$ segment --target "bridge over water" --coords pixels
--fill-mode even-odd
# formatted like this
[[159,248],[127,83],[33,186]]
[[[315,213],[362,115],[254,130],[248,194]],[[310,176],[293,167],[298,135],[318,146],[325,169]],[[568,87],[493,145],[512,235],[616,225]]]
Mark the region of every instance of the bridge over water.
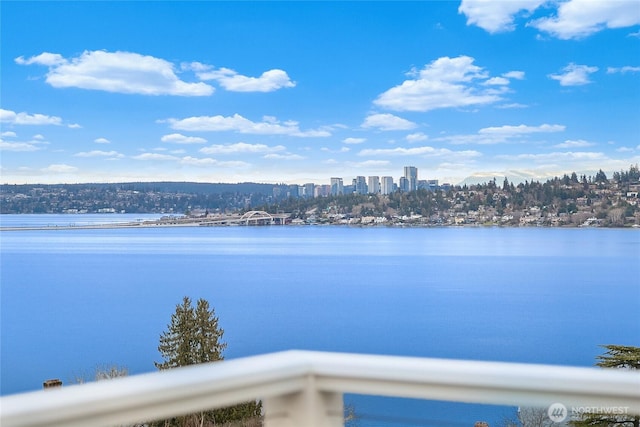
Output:
[[253,210],[245,213],[242,216],[238,215],[223,215],[218,217],[208,218],[205,220],[201,221],[199,225],[204,226],[227,225],[285,225],[286,219],[290,217],[289,213],[272,214],[262,211]]

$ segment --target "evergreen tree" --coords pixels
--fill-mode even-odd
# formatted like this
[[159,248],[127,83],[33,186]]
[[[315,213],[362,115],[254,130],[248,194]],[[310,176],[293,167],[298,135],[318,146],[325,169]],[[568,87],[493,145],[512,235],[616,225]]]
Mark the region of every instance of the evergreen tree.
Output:
[[219,327],[218,320],[213,309],[210,309],[209,302],[203,299],[199,299],[195,311],[195,326],[194,335],[196,363],[202,363],[223,360],[223,352],[226,347],[226,343],[222,342],[222,337],[224,333],[223,329]]
[[176,311],[171,317],[171,322],[168,326],[168,330],[162,333],[158,350],[165,359],[162,363],[155,362],[155,366],[161,370],[190,365],[198,363],[192,350],[195,345],[195,313],[189,297],[184,297],[182,305],[176,305]]
[[[602,355],[597,357],[598,361],[596,365],[604,368],[623,369],[635,370],[640,369],[640,347],[616,345],[605,345],[603,346],[607,351]],[[576,420],[569,422],[574,427],[640,427],[640,415],[622,414],[618,415],[600,414],[584,414],[580,420]]]
[[[219,326],[219,322],[214,310],[205,299],[199,299],[194,310],[190,297],[184,296],[182,304],[177,305],[166,331],[161,334],[158,349],[164,360],[162,363],[154,362],[156,367],[161,370],[169,369],[196,364],[220,361],[224,359],[223,354],[226,344],[222,340],[224,330]],[[243,421],[243,425],[252,426],[260,426],[261,402],[247,402],[231,407],[218,409],[156,422],[154,426],[172,427],[209,426],[220,426],[230,422]]]
[[634,369],[635,370],[640,369],[640,348],[632,346],[612,345],[605,345],[601,347],[608,349],[605,354],[597,357],[598,361],[595,365],[607,368],[630,369]]
[[595,178],[596,183],[606,183],[608,180],[606,174],[600,169],[596,175]]

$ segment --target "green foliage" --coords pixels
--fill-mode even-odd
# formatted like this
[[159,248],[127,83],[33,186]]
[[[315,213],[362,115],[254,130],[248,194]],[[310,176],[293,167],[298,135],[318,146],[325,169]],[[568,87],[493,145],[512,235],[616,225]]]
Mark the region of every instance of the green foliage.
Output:
[[[604,368],[623,369],[635,370],[640,369],[640,347],[616,345],[602,345],[607,351],[602,355],[597,357],[598,361],[596,365]],[[598,414],[584,414],[580,420],[574,420],[569,423],[572,427],[640,427],[640,415],[620,414],[621,415]]]
[[597,357],[598,361],[595,365],[607,368],[632,369],[636,370],[640,369],[640,347],[616,345],[603,345],[602,347],[608,350],[602,355]]
[[[214,310],[205,299],[198,299],[195,309],[192,305],[191,299],[185,296],[181,304],[177,305],[166,331],[161,334],[158,349],[164,360],[160,363],[155,362],[156,368],[163,370],[196,364],[220,361],[224,359],[223,354],[226,344],[222,340],[224,330],[219,326],[219,322]],[[246,402],[231,407],[223,408],[155,422],[152,426],[174,427],[207,426],[222,426],[226,423],[240,421],[249,426],[260,426],[261,402]]]

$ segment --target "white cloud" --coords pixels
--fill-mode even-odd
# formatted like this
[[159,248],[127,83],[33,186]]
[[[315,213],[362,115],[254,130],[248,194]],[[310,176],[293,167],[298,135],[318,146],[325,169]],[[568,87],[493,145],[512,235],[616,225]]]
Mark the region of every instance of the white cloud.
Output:
[[141,153],[143,154],[131,157],[136,160],[151,161],[175,161],[180,159],[175,156],[157,153]]
[[408,130],[413,129],[418,126],[410,121],[391,114],[385,113],[387,114],[372,114],[367,117],[361,126],[364,128],[374,128],[385,131],[398,130]]
[[[632,148],[628,147],[620,147],[616,149],[616,152],[626,153],[630,153],[636,151]],[[638,148],[637,146],[636,149]]]
[[110,141],[108,139],[104,138],[98,138],[94,140],[94,143],[99,144],[110,144]]
[[487,80],[483,83],[483,85],[488,86],[501,86],[508,85],[510,82],[507,78],[503,77],[494,77]]
[[585,37],[605,29],[622,28],[640,24],[640,9],[637,0],[613,0],[605,1],[583,0],[571,0],[559,3],[556,16],[542,18],[532,21],[529,25],[561,39],[575,39]]
[[162,142],[181,144],[200,144],[208,142],[206,139],[199,137],[186,136],[178,133],[175,133],[162,136],[161,139]]
[[3,140],[0,140],[0,151],[23,152],[28,152],[37,151],[42,148],[32,143],[22,142],[7,142]]
[[523,108],[527,108],[528,106],[524,104],[518,103],[507,103],[509,104],[504,104],[496,106],[496,108],[501,109],[508,109]]
[[281,145],[274,146],[270,146],[263,144],[251,144],[240,142],[239,143],[223,145],[213,145],[209,147],[202,147],[199,151],[205,154],[226,154],[249,153],[269,153],[283,151],[287,148]]
[[268,159],[289,160],[301,160],[305,158],[303,156],[295,154],[283,154],[273,153],[271,154],[267,154],[263,156],[263,158]]
[[79,169],[76,167],[64,164],[52,164],[47,167],[40,170],[43,172],[47,173],[51,173],[60,174],[65,173],[71,173],[76,171]]
[[0,109],[0,122],[18,125],[62,125],[62,120],[60,117],[43,115],[44,114],[29,114],[25,112],[16,113],[16,112],[10,110]]
[[509,71],[511,72],[504,73],[503,76],[504,77],[511,79],[523,80],[525,77],[525,72],[523,71]]
[[507,125],[496,127],[489,127],[480,129],[476,134],[469,134],[446,136],[435,138],[433,139],[437,141],[443,141],[455,144],[496,144],[514,142],[520,142],[527,138],[529,134],[562,132],[567,128],[563,125],[551,124],[543,124],[538,126],[520,125]]
[[341,148],[337,150],[333,150],[327,147],[323,147],[322,146],[321,151],[332,153],[342,153],[349,152],[351,149],[348,147],[341,147]]
[[571,63],[563,68],[563,73],[559,74],[553,74],[549,75],[549,78],[559,81],[561,86],[577,86],[592,83],[589,79],[589,75],[598,71],[598,67],[593,67]]
[[554,145],[555,148],[567,148],[586,147],[595,145],[595,143],[586,141],[587,140],[567,140],[563,143],[562,143]]
[[508,136],[536,133],[563,132],[566,128],[564,125],[560,125],[554,124],[555,125],[544,124],[537,126],[530,126],[522,124],[517,126],[507,125],[496,127],[489,127],[480,129],[478,133],[483,134],[490,134]]
[[250,164],[245,162],[239,161],[219,161],[215,159],[211,158],[197,158],[189,156],[186,156],[180,159],[179,158],[179,163],[185,165],[199,167],[208,167],[212,166],[219,167],[243,168],[251,166]]
[[285,135],[301,137],[326,137],[332,134],[325,130],[313,130],[301,131],[297,122],[293,121],[280,122],[269,116],[261,122],[254,122],[245,118],[237,113],[232,116],[224,116],[220,115],[191,117],[183,119],[176,119],[172,118],[166,120],[173,129],[188,131],[231,131],[248,134],[279,135]]
[[436,148],[428,146],[405,148],[400,147],[389,149],[366,149],[362,150],[357,154],[360,156],[422,156],[427,157],[450,156],[476,157],[481,156],[480,152],[474,150],[454,151],[443,148]]
[[79,124],[70,124],[69,123],[68,128],[74,129],[78,129],[83,127]]
[[217,165],[218,161],[212,158],[197,158],[189,156],[186,156],[179,160],[181,164],[189,165],[193,166],[202,167]]
[[45,53],[28,59],[18,58],[16,62],[23,65],[38,64],[49,66],[49,70],[46,76],[46,82],[57,88],[75,87],[85,89],[130,94],[156,95],[207,96],[214,92],[214,88],[202,82],[192,83],[181,81],[175,73],[173,64],[165,60],[149,56],[128,52],[85,51],[78,57],[66,59],[57,54]]
[[379,106],[398,111],[417,111],[424,112],[436,109],[474,106],[494,103],[503,99],[501,95],[509,89],[503,85],[500,90],[481,84],[491,80],[488,74],[483,68],[473,65],[474,59],[468,56],[460,56],[455,58],[442,57],[428,64],[417,74],[417,78],[405,81],[401,84],[390,89],[378,96],[374,103]]
[[597,152],[551,152],[553,153],[533,154],[503,155],[497,155],[496,158],[506,160],[522,160],[547,163],[552,162],[572,161],[581,160],[603,160],[607,158],[603,153]]
[[60,54],[56,54],[45,52],[41,54],[27,59],[21,56],[15,59],[15,63],[22,65],[30,65],[35,64],[47,66],[54,66],[63,64],[67,62]]
[[361,138],[349,137],[342,140],[343,143],[351,145],[360,144],[366,142],[366,138]]
[[628,73],[633,73],[640,72],[640,67],[636,66],[622,66],[624,67],[617,68],[613,67],[609,67],[607,68],[607,72],[608,74],[621,73],[623,74]]
[[11,131],[1,132],[0,143],[0,151],[23,152],[31,152],[41,150],[43,145],[49,144],[42,135],[38,134],[34,135],[30,141],[5,141],[4,138],[16,138],[17,134]]
[[110,151],[92,150],[94,151],[82,152],[75,153],[74,156],[79,157],[83,157],[87,158],[92,157],[102,157],[121,158],[125,156],[121,154],[116,151]]
[[458,12],[464,14],[467,18],[467,25],[476,25],[491,33],[511,31],[515,28],[514,21],[515,16],[524,11],[528,14],[532,12],[545,2],[545,0],[517,0],[501,1],[479,0],[462,0]]
[[[226,68],[217,69],[197,72],[197,76],[202,80],[215,80],[224,88],[229,91],[244,92],[271,92],[283,88],[289,88],[293,87],[297,84],[291,81],[289,77],[285,71],[278,69],[274,69],[263,72],[260,77],[249,77],[238,74],[236,71]],[[206,67],[201,64],[200,66]]]
[[423,141],[428,139],[427,135],[421,132],[416,132],[418,133],[413,133],[406,136],[406,140],[410,142],[416,142]]
[[481,0],[462,0],[458,11],[466,16],[468,25],[476,25],[491,33],[495,33],[515,30],[514,19],[519,16],[528,17],[542,6],[544,15],[555,11],[555,15],[541,17],[528,22],[527,25],[561,39],[575,39],[585,37],[605,29],[629,27],[640,24],[640,8],[637,4],[637,0],[613,0],[605,1],[583,0],[572,0],[548,2],[544,0],[517,0],[503,1]]

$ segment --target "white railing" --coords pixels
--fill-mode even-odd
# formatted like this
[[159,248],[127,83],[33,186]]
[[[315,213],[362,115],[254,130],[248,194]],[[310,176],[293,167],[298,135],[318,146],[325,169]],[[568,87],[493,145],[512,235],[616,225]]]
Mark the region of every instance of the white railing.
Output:
[[5,427],[66,426],[113,426],[169,417],[227,406],[254,399],[262,399],[266,427],[343,426],[343,393],[350,393],[504,405],[547,406],[557,401],[567,406],[625,407],[629,414],[640,414],[640,373],[631,371],[507,363],[293,351],[284,352],[182,368],[80,385],[7,396],[0,399],[0,426]]

